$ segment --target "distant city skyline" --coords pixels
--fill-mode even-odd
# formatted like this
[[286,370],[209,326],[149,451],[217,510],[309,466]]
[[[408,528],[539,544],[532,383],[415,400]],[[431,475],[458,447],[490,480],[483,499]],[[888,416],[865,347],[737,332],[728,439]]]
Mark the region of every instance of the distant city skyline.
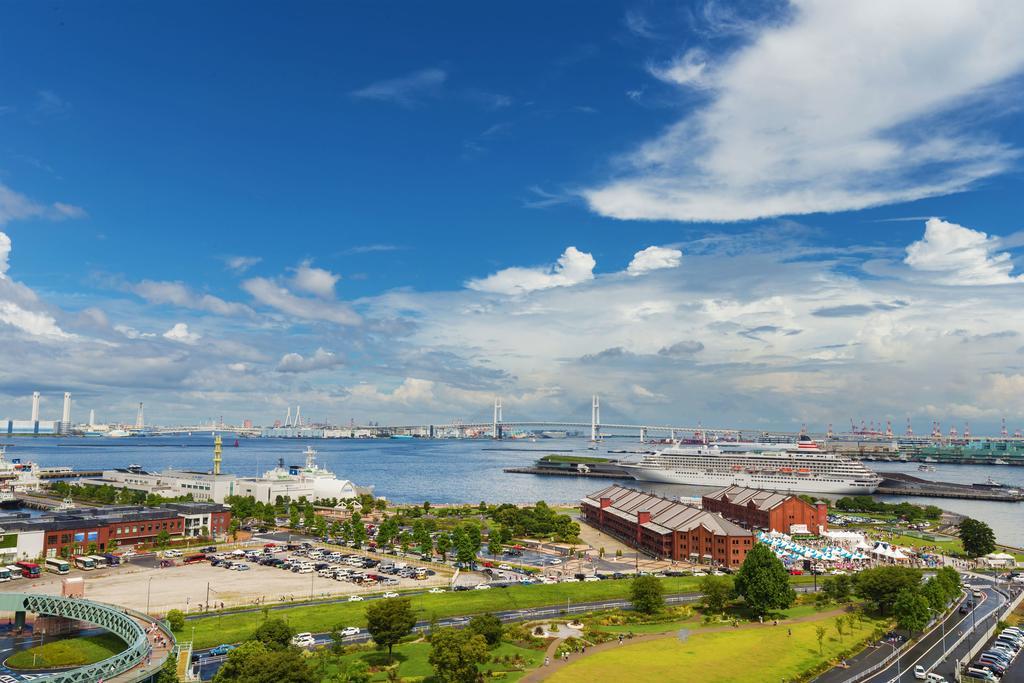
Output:
[[508,6],[321,5],[261,4],[258,11],[166,4],[45,5],[23,2],[1,6],[0,94],[0,416],[28,420],[33,391],[41,391],[41,419],[61,420],[63,391],[73,394],[72,420],[134,423],[137,403],[145,402],[147,422],[172,424],[223,416],[226,422],[272,424],[297,403],[312,421],[406,423],[489,420],[493,399],[501,396],[506,419],[589,419],[590,395],[600,394],[605,420],[816,430],[890,419],[901,434],[908,415],[920,434],[934,421],[983,434],[1024,427],[1024,338],[1021,179],[1024,5],[1007,0],[943,5],[923,2],[836,4],[798,0],[741,7],[712,2],[524,3]]

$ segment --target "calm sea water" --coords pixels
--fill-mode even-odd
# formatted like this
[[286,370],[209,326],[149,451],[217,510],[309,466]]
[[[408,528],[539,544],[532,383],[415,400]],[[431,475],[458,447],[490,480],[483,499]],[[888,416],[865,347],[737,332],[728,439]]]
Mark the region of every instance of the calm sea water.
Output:
[[[601,455],[608,449],[639,449],[641,445],[630,439],[608,439],[599,452],[591,451],[585,439],[560,439],[507,442],[480,440],[329,440],[239,439],[235,448],[233,436],[224,436],[223,471],[248,476],[258,476],[282,459],[287,464],[302,463],[307,444],[317,450],[319,464],[360,485],[374,485],[377,494],[398,502],[458,503],[463,502],[577,502],[581,496],[610,484],[613,480],[503,473],[503,468],[530,465],[536,458],[549,453],[566,451],[584,455]],[[213,437],[207,433],[188,437],[159,437],[108,439],[23,438],[7,439],[7,457],[34,461],[43,466],[70,466],[76,469],[107,469],[137,463],[150,470],[169,468],[211,470]],[[927,502],[986,521],[994,528],[1001,542],[1024,547],[1024,504],[917,498],[912,502]],[[973,466],[939,465],[936,473],[918,473],[916,463],[866,463],[875,470],[911,473],[929,479],[965,483],[984,482],[987,477],[1024,489],[1024,468],[1005,466]],[[630,484],[673,496],[698,496],[709,489],[695,486],[677,486],[634,482]],[[883,497],[893,502],[904,498]]]

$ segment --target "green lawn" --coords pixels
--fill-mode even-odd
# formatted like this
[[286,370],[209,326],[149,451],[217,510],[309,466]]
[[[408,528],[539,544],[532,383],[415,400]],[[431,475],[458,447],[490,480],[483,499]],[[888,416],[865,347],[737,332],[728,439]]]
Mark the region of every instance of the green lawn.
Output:
[[[547,680],[551,683],[588,683],[594,681],[651,681],[688,683],[695,680],[738,683],[791,680],[815,665],[869,638],[875,625],[867,622],[851,636],[848,630],[841,643],[832,625],[832,619],[827,618],[817,622],[748,628],[710,633],[692,633],[684,642],[673,636],[643,642],[619,646],[584,657],[551,675]],[[823,654],[819,653],[814,627],[820,623],[829,629],[822,644]],[[792,637],[786,634],[791,627]]]
[[[430,645],[424,641],[399,645],[394,648],[394,658],[399,662],[398,675],[402,678],[423,678],[429,680],[433,672],[428,660],[430,652]],[[318,672],[324,681],[333,680],[331,677],[344,670],[347,664],[354,659],[362,659],[373,668],[382,668],[388,666],[388,659],[386,651],[374,651],[343,656],[326,658],[326,666]],[[492,659],[504,656],[519,656],[526,660],[528,670],[537,666],[543,661],[544,651],[523,648],[507,642],[503,642],[491,651]],[[505,665],[493,661],[481,667],[482,670],[505,671]],[[524,672],[515,671],[508,674],[500,680],[506,682],[518,680]],[[383,681],[387,679],[386,671],[381,670],[373,674],[371,680],[376,681]]]
[[907,535],[900,535],[894,537],[891,542],[897,545],[917,548],[934,546],[941,549],[945,553],[963,553],[962,545],[960,539],[940,540],[934,541]]
[[64,639],[47,643],[17,652],[6,660],[6,665],[14,669],[28,670],[36,668],[54,668],[80,666],[101,661],[117,654],[126,648],[126,644],[114,634],[103,634],[96,636]]

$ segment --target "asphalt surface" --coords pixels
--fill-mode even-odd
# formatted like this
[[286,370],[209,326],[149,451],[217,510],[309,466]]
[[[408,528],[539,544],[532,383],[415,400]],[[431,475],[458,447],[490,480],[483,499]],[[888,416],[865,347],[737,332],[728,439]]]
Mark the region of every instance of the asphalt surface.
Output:
[[[959,613],[959,605],[929,632],[896,659],[891,661],[883,668],[860,680],[860,683],[910,683],[916,681],[913,671],[915,666],[919,665],[930,671],[940,674],[948,681],[954,681],[955,662],[966,655],[972,645],[992,624],[1005,607],[1008,601],[1005,595],[995,590],[995,586],[989,578],[971,575],[968,582],[982,589],[983,596],[974,610],[966,615]],[[893,652],[893,647],[886,643],[867,648],[857,656],[848,660],[848,668],[835,668],[818,677],[815,683],[841,683],[855,677],[858,671],[864,671],[882,661]],[[964,633],[968,633],[975,629],[960,645],[954,646]],[[1009,683],[1012,679],[1006,676],[1001,683]]]

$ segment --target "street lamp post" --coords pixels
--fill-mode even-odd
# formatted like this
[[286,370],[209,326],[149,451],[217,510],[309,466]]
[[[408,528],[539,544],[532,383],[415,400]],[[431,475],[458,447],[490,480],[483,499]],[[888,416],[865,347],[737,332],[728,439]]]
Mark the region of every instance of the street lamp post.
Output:
[[150,607],[151,587],[152,581],[154,577],[150,576],[148,581],[147,588],[147,604],[146,611],[147,615],[150,614]]
[[893,649],[896,656],[897,672],[897,676],[896,681],[899,682],[902,677],[899,648],[896,643],[889,643]]

